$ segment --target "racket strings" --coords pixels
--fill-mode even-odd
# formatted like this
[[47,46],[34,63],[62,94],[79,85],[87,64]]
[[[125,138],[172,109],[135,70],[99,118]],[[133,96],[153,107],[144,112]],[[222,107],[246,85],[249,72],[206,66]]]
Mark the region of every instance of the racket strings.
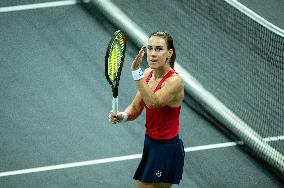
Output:
[[122,69],[123,64],[125,55],[126,47],[126,34],[118,30],[114,34],[108,46],[107,51],[105,58],[105,75],[109,83],[112,87],[114,89],[113,94],[115,90],[118,86]]
[[120,71],[119,70],[121,66],[122,61],[121,60],[123,56],[123,52],[125,49],[125,41],[123,41],[124,39],[120,36],[122,35],[118,35],[114,41],[113,43],[113,47],[111,51],[110,52],[110,56],[108,64],[108,72],[110,80],[113,81],[117,78]]

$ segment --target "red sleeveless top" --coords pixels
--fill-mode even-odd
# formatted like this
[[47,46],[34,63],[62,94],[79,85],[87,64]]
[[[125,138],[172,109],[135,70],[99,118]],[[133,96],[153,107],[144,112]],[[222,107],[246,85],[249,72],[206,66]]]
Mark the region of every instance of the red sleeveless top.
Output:
[[[144,106],[146,109],[146,135],[150,137],[151,138],[161,140],[166,140],[171,139],[178,135],[179,131],[179,118],[181,106],[177,107],[164,106],[159,108],[152,109],[148,108],[144,101],[143,102]],[[156,87],[154,91],[155,92],[160,89],[164,81],[168,78],[175,73],[176,73],[175,70],[171,69],[161,80]],[[153,72],[153,70],[152,70],[146,79],[146,81],[147,85],[149,81],[152,76]]]

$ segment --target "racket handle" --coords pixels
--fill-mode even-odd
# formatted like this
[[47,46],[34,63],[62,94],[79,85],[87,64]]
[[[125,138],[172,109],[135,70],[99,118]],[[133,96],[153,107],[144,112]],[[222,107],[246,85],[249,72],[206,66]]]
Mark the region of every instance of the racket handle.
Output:
[[113,97],[112,104],[112,111],[115,115],[118,111],[118,97],[114,98]]

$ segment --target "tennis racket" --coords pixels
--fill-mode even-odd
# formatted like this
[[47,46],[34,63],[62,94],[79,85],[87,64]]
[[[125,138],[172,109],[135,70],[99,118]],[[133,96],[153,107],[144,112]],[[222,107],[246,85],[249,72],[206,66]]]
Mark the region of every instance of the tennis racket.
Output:
[[113,97],[112,104],[112,111],[115,115],[118,111],[118,90],[120,77],[122,69],[125,56],[126,46],[126,35],[123,31],[117,30],[113,35],[108,45],[105,57],[105,75],[107,80],[111,86],[112,90]]

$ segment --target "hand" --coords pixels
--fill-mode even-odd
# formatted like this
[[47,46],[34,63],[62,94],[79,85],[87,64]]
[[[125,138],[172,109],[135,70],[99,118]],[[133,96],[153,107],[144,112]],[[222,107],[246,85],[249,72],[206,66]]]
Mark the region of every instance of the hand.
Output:
[[132,64],[131,69],[133,71],[137,70],[137,68],[138,70],[142,61],[142,59],[145,53],[144,50],[144,45],[139,51]]
[[111,124],[116,124],[122,121],[123,119],[123,115],[119,112],[115,114],[113,112],[109,112],[109,117],[108,115],[109,121]]

